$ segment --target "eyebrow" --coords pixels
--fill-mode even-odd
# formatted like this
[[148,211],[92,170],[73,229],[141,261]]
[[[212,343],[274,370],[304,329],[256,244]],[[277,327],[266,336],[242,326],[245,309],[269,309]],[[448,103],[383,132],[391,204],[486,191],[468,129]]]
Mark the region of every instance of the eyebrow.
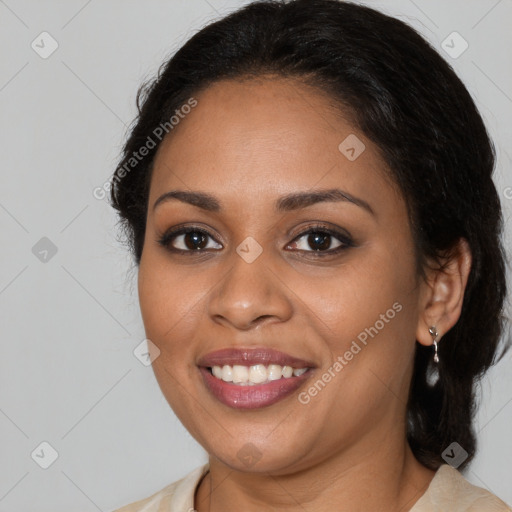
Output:
[[[375,212],[367,202],[360,198],[354,196],[345,191],[335,188],[301,192],[290,193],[280,197],[275,203],[275,211],[280,213],[298,210],[321,202],[349,202],[358,206],[375,216]],[[158,205],[172,200],[176,200],[187,203],[207,211],[214,212],[220,212],[222,209],[221,204],[217,198],[210,194],[202,192],[192,192],[180,190],[172,190],[161,195],[155,202],[153,206],[154,211]]]

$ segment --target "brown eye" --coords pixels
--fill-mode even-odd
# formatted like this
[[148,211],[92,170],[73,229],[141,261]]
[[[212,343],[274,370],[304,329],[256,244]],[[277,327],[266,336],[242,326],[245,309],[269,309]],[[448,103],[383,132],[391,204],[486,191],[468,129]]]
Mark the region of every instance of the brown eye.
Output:
[[319,226],[311,228],[297,237],[288,247],[306,252],[311,252],[317,255],[330,254],[334,254],[354,245],[352,241],[346,234]]
[[[333,241],[332,235],[318,232],[316,233],[312,233],[307,235],[303,235],[301,238],[307,237],[304,245],[309,247],[316,251],[324,251],[330,249],[332,249],[331,245]],[[303,247],[299,247],[296,242],[297,248],[304,250],[308,250]],[[334,248],[342,244],[340,242]]]
[[206,249],[214,249],[223,248],[219,243],[217,247],[208,247],[208,239],[214,240],[209,233],[203,230],[195,228],[184,228],[174,231],[168,232],[157,242],[161,245],[172,251],[183,252],[200,252]]

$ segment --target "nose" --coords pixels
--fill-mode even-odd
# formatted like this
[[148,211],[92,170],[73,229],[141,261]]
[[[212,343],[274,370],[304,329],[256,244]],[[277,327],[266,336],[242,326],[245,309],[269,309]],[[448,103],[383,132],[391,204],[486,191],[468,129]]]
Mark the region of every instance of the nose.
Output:
[[208,304],[210,318],[215,322],[231,326],[239,330],[248,330],[253,329],[265,323],[282,322],[287,320],[291,317],[293,309],[290,297],[292,293],[269,260],[264,251],[257,259],[249,263],[234,250],[228,265],[231,265],[221,280],[211,291]]

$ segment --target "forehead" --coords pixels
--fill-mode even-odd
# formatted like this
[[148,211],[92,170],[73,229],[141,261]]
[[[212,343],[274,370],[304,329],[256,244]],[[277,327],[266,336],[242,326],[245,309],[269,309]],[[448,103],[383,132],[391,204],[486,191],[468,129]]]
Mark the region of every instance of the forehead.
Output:
[[[295,80],[278,78],[240,81],[228,80],[217,82],[194,96],[198,104],[179,123],[163,141],[156,156],[151,187],[151,199],[170,188],[205,190],[222,197],[228,189],[233,199],[256,195],[263,198],[299,190],[340,186],[357,195],[364,195],[370,201],[383,193],[383,187],[388,187],[388,194],[396,194],[387,177],[387,169],[375,146],[350,123],[328,95]],[[345,153],[353,147],[356,153]]]

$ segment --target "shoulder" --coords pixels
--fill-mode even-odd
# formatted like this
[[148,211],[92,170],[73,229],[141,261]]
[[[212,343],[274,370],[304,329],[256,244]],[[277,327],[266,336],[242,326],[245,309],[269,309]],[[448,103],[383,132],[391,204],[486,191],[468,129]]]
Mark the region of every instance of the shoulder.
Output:
[[496,496],[487,490],[472,484],[462,476],[460,472],[448,464],[443,464],[437,471],[427,490],[416,503],[409,512],[440,512],[444,511],[457,512],[512,512],[512,508]]
[[202,478],[209,471],[209,462],[189,473],[181,479],[174,482],[148,497],[126,505],[111,512],[186,512],[194,509],[194,496],[197,486]]

